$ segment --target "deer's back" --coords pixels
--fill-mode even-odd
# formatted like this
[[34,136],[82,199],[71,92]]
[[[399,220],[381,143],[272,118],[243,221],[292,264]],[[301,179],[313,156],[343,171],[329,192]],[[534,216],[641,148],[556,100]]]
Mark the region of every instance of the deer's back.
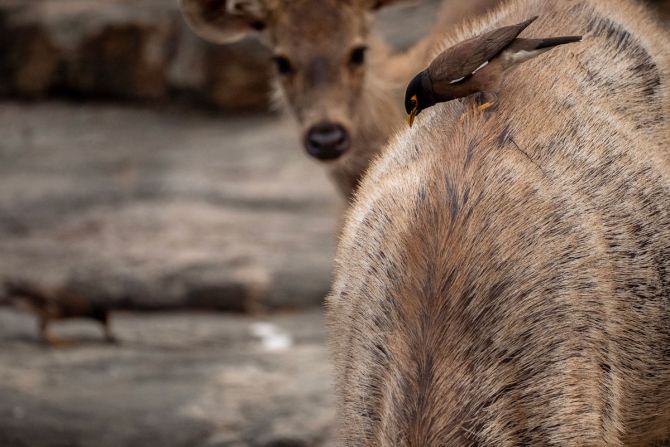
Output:
[[646,445],[670,435],[670,200],[669,61],[662,34],[626,3],[566,1],[550,7],[539,1],[524,1],[494,16],[490,25],[515,23],[533,15],[541,15],[525,35],[540,37],[586,33],[585,42],[558,49],[524,64],[504,82],[498,111],[485,115],[473,112],[471,102],[442,104],[419,116],[418,126],[396,138],[370,172],[349,215],[338,253],[336,278],[329,301],[343,438],[346,445],[412,446],[471,445]]

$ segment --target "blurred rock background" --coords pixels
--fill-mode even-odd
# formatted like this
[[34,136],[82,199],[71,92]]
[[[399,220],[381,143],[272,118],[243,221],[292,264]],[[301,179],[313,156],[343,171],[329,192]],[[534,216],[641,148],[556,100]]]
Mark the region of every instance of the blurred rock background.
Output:
[[[56,333],[80,342],[62,350],[50,350],[36,343],[35,320],[12,309],[0,309],[0,447],[248,446],[283,447],[332,445],[333,400],[323,324],[319,307],[328,289],[339,215],[343,206],[321,167],[303,154],[291,117],[267,112],[273,74],[268,51],[253,39],[226,46],[213,46],[195,37],[182,21],[174,0],[0,0],[0,175],[0,279],[21,278],[47,288],[65,287],[125,311],[114,314],[112,325],[122,344],[114,347],[101,344],[98,328],[88,322],[69,322],[54,326]],[[416,5],[382,11],[377,30],[399,48],[412,44],[432,20],[440,0],[426,0]],[[670,13],[670,1],[653,1],[661,19]]]
[[226,46],[209,45],[194,36],[181,19],[175,0],[3,0],[0,4],[0,50],[3,54],[0,77],[2,95],[25,98],[62,97],[159,101],[188,98],[226,110],[259,110],[266,106],[271,72],[267,51],[254,40]]

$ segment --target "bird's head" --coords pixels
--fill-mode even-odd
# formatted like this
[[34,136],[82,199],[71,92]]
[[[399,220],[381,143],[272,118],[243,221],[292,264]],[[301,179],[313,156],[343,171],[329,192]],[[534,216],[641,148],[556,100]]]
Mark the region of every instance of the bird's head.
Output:
[[405,108],[408,115],[408,123],[410,127],[412,126],[415,118],[421,111],[433,105],[434,103],[430,79],[428,72],[425,70],[415,76],[410,82],[407,88],[405,96]]

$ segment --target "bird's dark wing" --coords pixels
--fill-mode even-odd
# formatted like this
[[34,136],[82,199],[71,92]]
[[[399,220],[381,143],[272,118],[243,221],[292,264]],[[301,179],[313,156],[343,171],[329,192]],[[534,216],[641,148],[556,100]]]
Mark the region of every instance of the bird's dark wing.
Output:
[[464,41],[453,46],[443,52],[434,59],[428,68],[428,72],[432,81],[437,83],[457,81],[468,76],[481,66],[492,59],[510,45],[521,32],[537,18],[537,16],[516,25],[502,27],[489,32]]

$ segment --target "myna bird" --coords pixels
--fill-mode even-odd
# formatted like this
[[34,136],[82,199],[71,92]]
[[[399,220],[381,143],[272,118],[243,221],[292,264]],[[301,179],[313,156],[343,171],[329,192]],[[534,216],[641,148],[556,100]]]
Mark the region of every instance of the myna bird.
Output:
[[38,316],[39,336],[47,343],[54,346],[64,344],[61,340],[49,333],[48,328],[50,321],[74,318],[87,318],[99,322],[103,327],[104,335],[107,342],[113,343],[117,341],[112,333],[109,323],[109,309],[103,305],[93,303],[82,294],[68,288],[58,288],[50,289],[38,286],[22,280],[11,280],[5,282],[5,302],[12,303],[22,302],[28,305],[29,309]]
[[479,93],[481,99],[479,109],[484,110],[492,106],[497,99],[497,94],[505,74],[514,67],[559,45],[581,41],[582,36],[571,36],[537,39],[516,38],[519,34],[537,18],[537,16],[516,25],[502,27],[462,42],[446,50],[436,57],[427,68],[414,77],[406,89],[405,106],[408,115],[408,122],[411,127],[415,118],[422,110],[439,103]]

